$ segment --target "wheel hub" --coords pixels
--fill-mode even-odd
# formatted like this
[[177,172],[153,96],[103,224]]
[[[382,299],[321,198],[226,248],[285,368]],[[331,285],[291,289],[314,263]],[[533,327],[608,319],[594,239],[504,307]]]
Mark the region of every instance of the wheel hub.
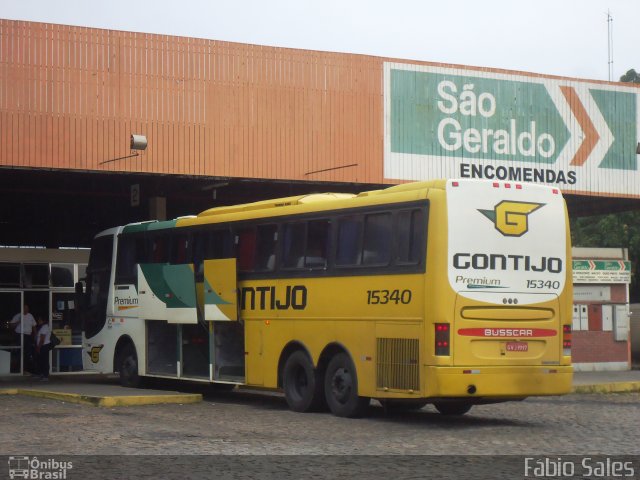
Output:
[[332,391],[335,398],[342,403],[348,400],[352,385],[352,381],[350,372],[343,368],[338,368],[335,372],[332,378]]

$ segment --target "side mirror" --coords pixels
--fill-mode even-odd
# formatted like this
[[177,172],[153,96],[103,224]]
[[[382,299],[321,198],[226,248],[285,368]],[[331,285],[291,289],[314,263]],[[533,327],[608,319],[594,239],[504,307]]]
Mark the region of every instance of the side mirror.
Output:
[[75,293],[79,295],[82,295],[84,292],[84,286],[83,282],[77,282],[75,285]]

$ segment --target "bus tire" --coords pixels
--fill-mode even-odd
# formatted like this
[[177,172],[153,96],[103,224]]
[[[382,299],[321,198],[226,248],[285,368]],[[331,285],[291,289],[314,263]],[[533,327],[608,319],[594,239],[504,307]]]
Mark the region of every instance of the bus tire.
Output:
[[434,405],[435,407],[441,414],[454,416],[463,415],[467,413],[471,408],[472,404],[467,402],[461,401],[455,401],[451,402],[435,402]]
[[356,370],[351,358],[345,353],[337,353],[331,360],[326,369],[324,385],[326,401],[332,413],[337,416],[350,418],[362,416],[366,411],[370,402],[370,398],[358,396],[358,386]]
[[297,350],[288,357],[283,368],[283,387],[287,403],[291,410],[298,412],[305,412],[316,411],[320,409],[324,401],[323,383],[307,354],[301,350]]
[[134,388],[141,386],[141,378],[138,372],[138,363],[136,351],[134,345],[129,343],[124,346],[119,355],[118,368],[120,376],[120,384],[125,387]]

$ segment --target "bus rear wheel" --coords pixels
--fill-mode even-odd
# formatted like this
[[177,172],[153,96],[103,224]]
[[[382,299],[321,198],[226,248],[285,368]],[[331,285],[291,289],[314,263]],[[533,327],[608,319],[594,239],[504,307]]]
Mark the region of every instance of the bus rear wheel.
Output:
[[305,352],[299,350],[292,353],[286,361],[283,370],[283,387],[286,400],[291,410],[298,412],[305,412],[316,411],[322,408],[324,401],[323,383],[321,379],[308,356]]
[[358,389],[357,376],[354,364],[350,358],[346,353],[338,353],[332,358],[327,367],[325,374],[325,380],[324,384],[326,401],[332,413],[337,416],[342,417],[358,417],[363,415],[368,407],[370,402],[370,398],[358,396]]
[[141,386],[141,378],[138,372],[138,362],[135,347],[129,342],[121,351],[119,355],[118,369],[120,376],[120,384],[125,387],[134,388]]
[[455,415],[463,415],[467,413],[471,408],[472,404],[462,401],[454,401],[450,402],[435,402],[434,405],[435,407],[441,414],[454,416]]

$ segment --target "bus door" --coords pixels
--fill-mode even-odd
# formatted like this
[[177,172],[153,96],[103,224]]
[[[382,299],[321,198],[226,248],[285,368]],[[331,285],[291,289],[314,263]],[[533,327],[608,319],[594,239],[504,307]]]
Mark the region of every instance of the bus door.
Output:
[[196,292],[192,265],[188,264],[171,265],[167,264],[138,264],[139,317],[151,320],[165,320],[169,323],[184,324],[196,324],[198,320],[196,306]]
[[193,266],[189,264],[148,263],[138,265],[139,316],[146,321],[147,340],[147,373],[175,377],[184,375],[189,376],[203,376],[207,378],[208,358],[205,358],[204,370],[189,354],[183,360],[184,342],[192,337],[191,327],[198,326],[198,320]]
[[244,329],[238,321],[237,292],[237,267],[235,258],[204,260],[204,275],[202,299],[204,320],[209,324],[212,336],[211,347],[211,357],[213,361],[213,380],[244,382]]

